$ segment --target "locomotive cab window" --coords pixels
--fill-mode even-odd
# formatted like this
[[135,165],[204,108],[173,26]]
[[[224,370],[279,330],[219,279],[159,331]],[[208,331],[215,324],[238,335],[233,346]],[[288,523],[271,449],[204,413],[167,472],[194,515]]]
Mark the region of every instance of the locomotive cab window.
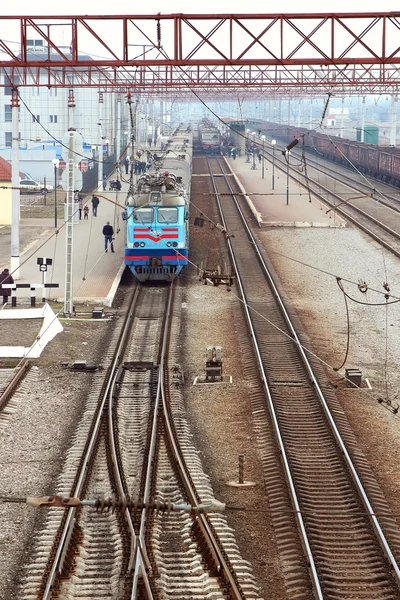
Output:
[[152,223],[154,218],[153,215],[153,209],[151,208],[139,208],[134,210],[133,215],[133,220],[138,223]]
[[158,208],[157,215],[157,219],[159,223],[177,223],[178,221],[178,212],[177,208],[173,207],[164,207],[162,208]]

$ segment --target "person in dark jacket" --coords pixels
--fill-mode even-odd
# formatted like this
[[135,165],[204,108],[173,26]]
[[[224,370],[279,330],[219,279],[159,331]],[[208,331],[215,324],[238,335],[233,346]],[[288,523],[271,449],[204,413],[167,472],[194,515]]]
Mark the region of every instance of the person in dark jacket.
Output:
[[97,209],[100,202],[99,198],[93,194],[91,202],[92,204],[92,212],[93,216],[97,216]]
[[2,284],[13,284],[14,280],[10,273],[9,274],[9,269],[6,268],[1,272],[0,277],[0,287],[1,293],[3,296],[3,304],[7,304],[8,298],[11,294],[11,289],[2,287]]
[[102,232],[104,236],[105,252],[108,252],[108,244],[110,244],[112,254],[113,252],[114,254],[113,239],[114,231],[112,225],[111,227],[110,222],[107,221],[106,225],[104,225]]

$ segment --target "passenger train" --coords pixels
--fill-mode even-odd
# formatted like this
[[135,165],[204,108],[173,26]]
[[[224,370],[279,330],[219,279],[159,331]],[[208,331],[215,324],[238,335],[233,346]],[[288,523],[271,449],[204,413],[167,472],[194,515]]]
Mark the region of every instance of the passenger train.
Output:
[[206,121],[200,125],[199,130],[199,143],[201,148],[204,153],[211,154],[219,154],[221,147],[221,134],[219,128],[210,122]]
[[152,164],[146,173],[138,177],[132,194],[128,196],[123,217],[126,223],[124,261],[133,274],[140,282],[151,281],[172,281],[188,263],[189,237],[189,208],[192,165],[192,133],[189,127],[176,131],[167,143],[166,148]]

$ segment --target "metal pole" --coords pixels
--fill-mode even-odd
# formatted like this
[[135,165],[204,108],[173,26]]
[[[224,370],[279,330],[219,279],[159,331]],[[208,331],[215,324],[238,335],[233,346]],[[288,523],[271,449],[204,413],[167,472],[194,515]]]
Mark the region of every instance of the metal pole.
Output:
[[42,271],[42,282],[43,286],[42,293],[42,301],[43,303],[46,302],[46,290],[45,286],[46,282],[46,271]]
[[243,484],[244,482],[244,454],[240,454],[238,455],[239,463],[239,473],[238,482],[239,484]]
[[290,152],[288,151],[286,151],[285,156],[286,156],[287,166],[287,174],[286,193],[286,205],[289,205],[289,158]]
[[264,179],[264,159],[265,161],[264,156],[264,140],[265,142],[264,138],[262,141],[262,179]]
[[275,144],[273,144],[273,151],[272,168],[272,190],[274,190],[274,185],[275,167]]
[[64,316],[68,318],[72,316],[73,312],[73,232],[75,205],[74,201],[75,179],[75,155],[74,151],[75,145],[75,128],[73,127],[75,103],[74,101],[73,90],[70,90],[70,95],[68,101],[69,122],[68,139],[67,188],[66,225],[66,254],[65,279]]
[[121,148],[121,97],[119,93],[117,96],[117,109],[116,130],[116,145],[117,143],[116,160],[119,165],[120,160]]
[[365,119],[366,113],[365,96],[363,96],[362,99],[362,105],[361,124],[361,135],[360,140],[363,144],[365,141]]
[[19,122],[18,107],[19,105],[18,90],[13,88],[11,97],[12,115],[12,185],[11,230],[11,248],[10,267],[14,280],[20,279],[20,205],[19,172]]
[[66,220],[66,255],[65,280],[64,317],[70,318],[73,313],[73,276],[72,272],[73,268],[73,232],[74,210],[74,169],[75,165],[74,154],[74,131],[69,131],[69,157],[67,165],[68,170],[67,177],[67,197]]
[[54,185],[55,183],[54,192],[54,226],[56,230],[57,228],[57,167],[58,166],[54,165]]
[[103,185],[103,134],[102,128],[103,106],[104,100],[103,93],[99,92],[99,103],[98,112],[99,120],[98,124],[99,130],[99,135],[98,156],[98,189],[101,190]]

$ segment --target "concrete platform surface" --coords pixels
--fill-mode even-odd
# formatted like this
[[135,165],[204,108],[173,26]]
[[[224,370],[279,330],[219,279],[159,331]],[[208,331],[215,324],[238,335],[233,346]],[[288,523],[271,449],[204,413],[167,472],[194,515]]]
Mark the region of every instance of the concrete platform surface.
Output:
[[[92,215],[91,194],[85,196],[85,200],[90,208],[88,220],[83,218],[73,225],[73,293],[74,303],[87,303],[111,306],[119,282],[123,272],[124,240],[123,223],[121,217],[121,208],[114,203],[119,202],[123,209],[128,184],[124,183],[121,191],[95,192],[100,201],[96,217]],[[60,287],[46,289],[46,300],[63,302],[65,285],[66,229],[64,220],[59,218],[55,229],[54,219],[20,219],[20,277],[15,283],[43,283],[42,274],[37,263],[37,258],[52,258],[52,265],[47,268],[46,283],[58,283]],[[9,268],[11,232],[9,228],[1,228],[0,233],[0,266]],[[108,220],[113,227],[115,235],[114,246],[114,253],[104,251],[104,237],[101,230]],[[29,289],[17,290],[17,307],[19,297],[26,299],[31,294]],[[36,295],[37,301],[42,299],[42,290],[37,290]]]
[[252,211],[261,227],[273,226],[312,227],[342,227],[346,225],[345,221],[332,211],[326,214],[328,207],[312,194],[310,203],[308,190],[289,179],[289,192],[287,196],[287,177],[286,172],[279,169],[275,163],[274,172],[274,189],[272,189],[272,164],[266,160],[264,166],[264,180],[262,176],[262,164],[256,159],[255,170],[253,160],[247,163],[244,155],[235,158],[225,157],[237,180],[241,187],[243,193],[247,194],[248,202]]

